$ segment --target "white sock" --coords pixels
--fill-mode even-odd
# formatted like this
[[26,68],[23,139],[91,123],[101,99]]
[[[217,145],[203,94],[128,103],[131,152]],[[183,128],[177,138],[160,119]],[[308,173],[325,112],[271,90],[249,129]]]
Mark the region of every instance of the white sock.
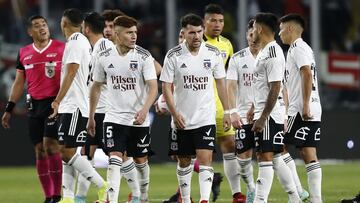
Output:
[[122,166],[120,170],[122,174],[122,176],[126,179],[127,183],[130,188],[132,192],[132,196],[139,197],[140,197],[140,189],[137,171],[135,168],[135,164],[134,163],[133,158],[130,157],[129,159],[122,163]]
[[243,159],[238,158],[238,160],[240,167],[240,174],[242,178],[247,185],[248,190],[253,191],[255,191],[255,185],[253,175],[253,169],[252,160],[251,158]]
[[299,194],[297,192],[295,184],[292,177],[292,174],[289,167],[287,166],[282,157],[281,154],[275,154],[273,158],[274,170],[277,175],[281,185],[282,185],[283,188],[288,194],[290,202],[299,202],[300,200]]
[[111,155],[109,159],[109,163],[107,171],[107,179],[109,186],[108,192],[108,196],[110,203],[117,203],[118,201],[118,197],[120,190],[121,175],[120,171],[122,163],[122,159],[121,158],[117,156]]
[[64,162],[62,162],[63,164],[62,182],[63,196],[65,198],[69,198],[74,199],[75,184],[76,170],[71,166]]
[[190,165],[184,168],[181,168],[178,164],[177,167],[177,177],[179,185],[182,202],[183,203],[191,203],[190,197],[191,189],[191,181],[193,169],[194,168]]
[[305,165],[307,173],[308,179],[308,184],[310,195],[310,201],[313,203],[320,203],[322,202],[321,191],[322,174],[322,170],[319,162],[313,162],[315,163],[310,163]]
[[227,179],[230,185],[231,190],[233,195],[236,193],[241,192],[240,179],[240,167],[238,161],[237,161],[235,153],[225,153],[224,155],[223,153],[223,158],[224,172]]
[[254,203],[260,203],[267,202],[268,197],[272,184],[274,172],[273,167],[273,163],[274,162],[270,161],[259,162],[259,166],[258,177],[256,183],[255,195],[255,199]]
[[96,171],[87,159],[85,159],[78,154],[75,154],[70,160],[68,163],[70,165],[74,167],[79,173],[79,175],[86,177],[86,179],[93,183],[97,188],[101,188],[104,184],[105,181],[104,180]]
[[303,188],[300,181],[297,171],[296,166],[294,161],[289,153],[285,153],[287,154],[283,154],[282,157],[288,167],[290,168],[292,175],[293,180],[296,186],[297,191],[300,195],[303,191]]
[[214,173],[213,168],[210,166],[199,165],[199,177],[200,195],[200,202],[203,200],[205,200],[209,202],[211,190]]
[[147,161],[141,164],[134,163],[138,173],[138,178],[140,186],[140,193],[141,191],[140,200],[146,201],[147,199],[148,201],[148,195],[150,176],[150,168],[148,162],[149,161]]
[[[91,184],[90,181],[87,180],[86,177],[85,177],[81,175],[78,176],[77,189],[76,196],[85,198],[86,197]],[[90,161],[86,155],[83,155],[82,157],[90,162],[91,165],[93,166],[92,162]]]

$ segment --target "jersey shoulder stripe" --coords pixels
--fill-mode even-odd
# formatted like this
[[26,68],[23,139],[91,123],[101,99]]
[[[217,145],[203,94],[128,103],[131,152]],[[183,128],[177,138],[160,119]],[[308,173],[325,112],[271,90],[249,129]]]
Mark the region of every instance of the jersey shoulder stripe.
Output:
[[150,52],[147,50],[139,46],[136,46],[135,49],[137,52],[138,53],[143,56],[141,57],[145,60],[150,56],[151,56]]
[[232,57],[235,57],[233,58],[238,57],[242,58],[245,57],[247,54],[247,49],[245,48],[235,53]]
[[99,45],[100,48],[100,51],[102,51],[106,50],[105,40],[104,40],[100,43],[100,47]]
[[216,55],[219,55],[220,53],[220,52],[217,47],[214,46],[206,43],[205,46],[206,47],[207,47],[209,51],[215,52]]
[[76,34],[69,39],[71,40],[77,40],[79,35],[80,34]]
[[269,49],[269,58],[275,58],[276,57],[276,53],[275,46],[270,46]]
[[177,45],[177,46],[173,48],[168,51],[167,58],[169,58],[173,56],[174,54],[179,53],[182,49],[181,45]]

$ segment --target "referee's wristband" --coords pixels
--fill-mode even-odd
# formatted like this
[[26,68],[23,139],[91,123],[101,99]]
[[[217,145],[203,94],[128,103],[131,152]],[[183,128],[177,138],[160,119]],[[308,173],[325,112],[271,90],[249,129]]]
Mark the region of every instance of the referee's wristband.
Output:
[[7,112],[11,113],[14,108],[16,104],[14,102],[10,101],[9,100],[5,108],[5,112]]

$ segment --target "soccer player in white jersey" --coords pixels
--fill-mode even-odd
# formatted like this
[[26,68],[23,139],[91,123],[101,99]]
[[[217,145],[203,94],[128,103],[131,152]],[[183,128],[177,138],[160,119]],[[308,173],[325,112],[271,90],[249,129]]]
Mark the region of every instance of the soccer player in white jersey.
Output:
[[252,158],[252,150],[255,146],[254,138],[254,134],[251,130],[253,122],[253,113],[254,109],[253,104],[253,91],[252,87],[253,73],[255,65],[255,59],[260,49],[259,44],[254,42],[252,30],[253,28],[254,19],[251,19],[248,24],[248,30],[246,35],[249,46],[235,53],[230,59],[227,74],[227,85],[229,101],[229,106],[231,114],[231,121],[233,126],[236,130],[235,139],[235,146],[237,154],[238,162],[240,166],[240,173],[242,178],[247,185],[246,202],[252,203],[254,201],[255,189],[255,185],[253,175],[253,167],[251,162]]
[[[200,165],[199,179],[200,191],[200,202],[205,203],[209,202],[213,177],[212,158],[215,142],[215,116],[216,112],[213,85],[214,77],[216,81],[220,99],[223,105],[225,110],[228,110],[228,104],[225,83],[225,70],[222,57],[217,48],[202,41],[203,31],[203,23],[202,18],[194,14],[187,14],[181,18],[181,26],[184,32],[185,40],[184,42],[168,51],[164,61],[163,69],[161,73],[160,80],[162,81],[163,93],[170,112],[172,116],[172,121],[171,126],[173,130],[172,136],[177,136],[177,143],[171,147],[178,158],[177,175],[183,203],[190,203],[191,179],[193,169],[191,165],[191,156],[195,155]],[[225,130],[229,130],[231,124],[229,114],[224,114],[224,126]],[[174,92],[171,90],[174,85]]]
[[259,169],[255,192],[255,198],[254,203],[267,202],[273,179],[274,169],[277,170],[280,179],[284,178],[282,183],[289,196],[289,202],[299,202],[301,201],[296,191],[295,185],[291,177],[291,172],[284,162],[280,154],[283,150],[283,133],[285,114],[284,110],[280,105],[280,100],[278,99],[285,70],[285,61],[283,51],[274,39],[275,33],[278,28],[278,19],[274,14],[268,13],[259,13],[254,18],[253,33],[254,41],[260,45],[261,49],[256,58],[255,63],[255,67],[253,75],[254,105],[254,123],[252,129],[255,133],[255,144],[258,154]]
[[[157,77],[152,56],[148,51],[136,45],[137,35],[137,22],[134,18],[126,16],[121,16],[114,19],[115,35],[115,43],[116,47],[111,46],[103,46],[101,51],[97,55],[94,66],[93,84],[90,91],[90,111],[88,125],[87,123],[88,132],[93,135],[95,132],[95,125],[94,115],[99,98],[102,85],[105,81],[108,87],[107,102],[107,112],[105,113],[104,128],[105,145],[110,156],[107,175],[109,183],[109,190],[108,194],[110,203],[117,202],[120,186],[120,170],[122,163],[122,158],[125,151],[129,156],[134,157],[135,164],[142,169],[141,173],[145,175],[139,177],[148,177],[149,171],[149,166],[147,160],[147,155],[150,148],[150,140],[149,127],[150,123],[148,112],[157,95]],[[143,202],[148,202],[147,197],[140,196],[140,190],[132,193],[132,203]],[[149,179],[140,179],[138,180],[144,184],[149,184]]]
[[91,46],[86,37],[80,33],[81,25],[83,19],[81,11],[77,9],[68,9],[64,11],[61,21],[61,28],[67,40],[64,52],[62,64],[61,82],[60,89],[55,99],[51,105],[55,112],[50,116],[54,118],[59,111],[59,126],[58,132],[60,144],[63,144],[62,152],[63,166],[63,198],[62,202],[67,203],[74,202],[75,175],[77,171],[83,176],[95,185],[99,189],[98,193],[98,197],[101,201],[106,199],[106,192],[107,184],[87,160],[76,153],[76,147],[84,145],[86,138],[86,124],[88,112],[88,92],[87,79],[89,75],[89,69]]
[[286,60],[286,87],[288,91],[289,100],[288,113],[289,117],[288,122],[288,129],[285,138],[285,143],[294,145],[298,148],[305,163],[308,179],[308,184],[310,195],[310,201],[313,203],[318,203],[322,202],[321,195],[321,191],[322,171],[317,156],[317,150],[320,140],[321,118],[322,110],[319,96],[315,61],[313,52],[310,46],[302,40],[301,36],[304,30],[305,22],[303,18],[297,14],[290,14],[280,18],[280,37],[283,43],[290,45]]
[[[89,76],[87,79],[87,83],[90,88],[92,81],[92,75],[94,68],[93,64],[94,62],[93,57],[96,53],[100,52],[100,47],[104,44],[106,40],[103,36],[103,30],[105,26],[105,19],[95,12],[91,12],[86,15],[82,24],[82,32],[88,39],[92,47],[92,59],[90,63],[90,67],[91,67]],[[102,122],[104,118],[105,114],[106,106],[106,98],[105,94],[106,90],[106,85],[103,85],[103,89],[101,97],[96,109],[95,120],[101,124],[96,126],[96,132],[94,137],[90,136],[87,137],[85,145],[81,148],[81,154],[86,160],[87,158],[94,167],[94,163],[93,159],[95,151],[98,147],[104,148],[103,143],[103,128]],[[75,198],[75,203],[85,203],[88,190],[90,186],[90,182],[83,176],[78,176],[77,187]]]

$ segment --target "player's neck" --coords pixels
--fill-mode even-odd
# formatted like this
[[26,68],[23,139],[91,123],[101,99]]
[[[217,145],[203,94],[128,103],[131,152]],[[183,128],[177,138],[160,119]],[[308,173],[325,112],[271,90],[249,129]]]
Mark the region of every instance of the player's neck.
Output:
[[264,35],[262,42],[260,44],[262,50],[268,43],[269,43],[275,40],[273,35],[269,36],[271,35]]
[[37,49],[41,51],[42,50],[49,44],[50,40],[49,38],[48,40],[42,41],[34,41],[34,45]]
[[186,41],[185,44],[191,54],[195,56],[197,55],[201,46],[197,47],[193,47],[189,46],[189,45]]
[[72,28],[69,28],[65,30],[64,31],[65,38],[68,39],[73,33],[80,32],[80,29],[76,27]]
[[93,36],[89,38],[89,40],[92,46],[93,46],[93,48],[96,43],[97,42],[103,37],[102,34],[98,35],[98,34],[94,35]]
[[116,48],[119,54],[119,55],[124,56],[133,48],[130,48],[126,46],[120,45],[116,45]]
[[297,39],[301,38],[301,35],[295,34],[294,34],[291,39],[291,41],[290,45],[294,43]]
[[260,49],[258,48],[251,48],[250,46],[250,51],[254,58],[256,58],[258,53],[259,53]]
[[204,33],[205,37],[208,39],[214,39],[218,38],[218,36],[207,34],[209,33]]

